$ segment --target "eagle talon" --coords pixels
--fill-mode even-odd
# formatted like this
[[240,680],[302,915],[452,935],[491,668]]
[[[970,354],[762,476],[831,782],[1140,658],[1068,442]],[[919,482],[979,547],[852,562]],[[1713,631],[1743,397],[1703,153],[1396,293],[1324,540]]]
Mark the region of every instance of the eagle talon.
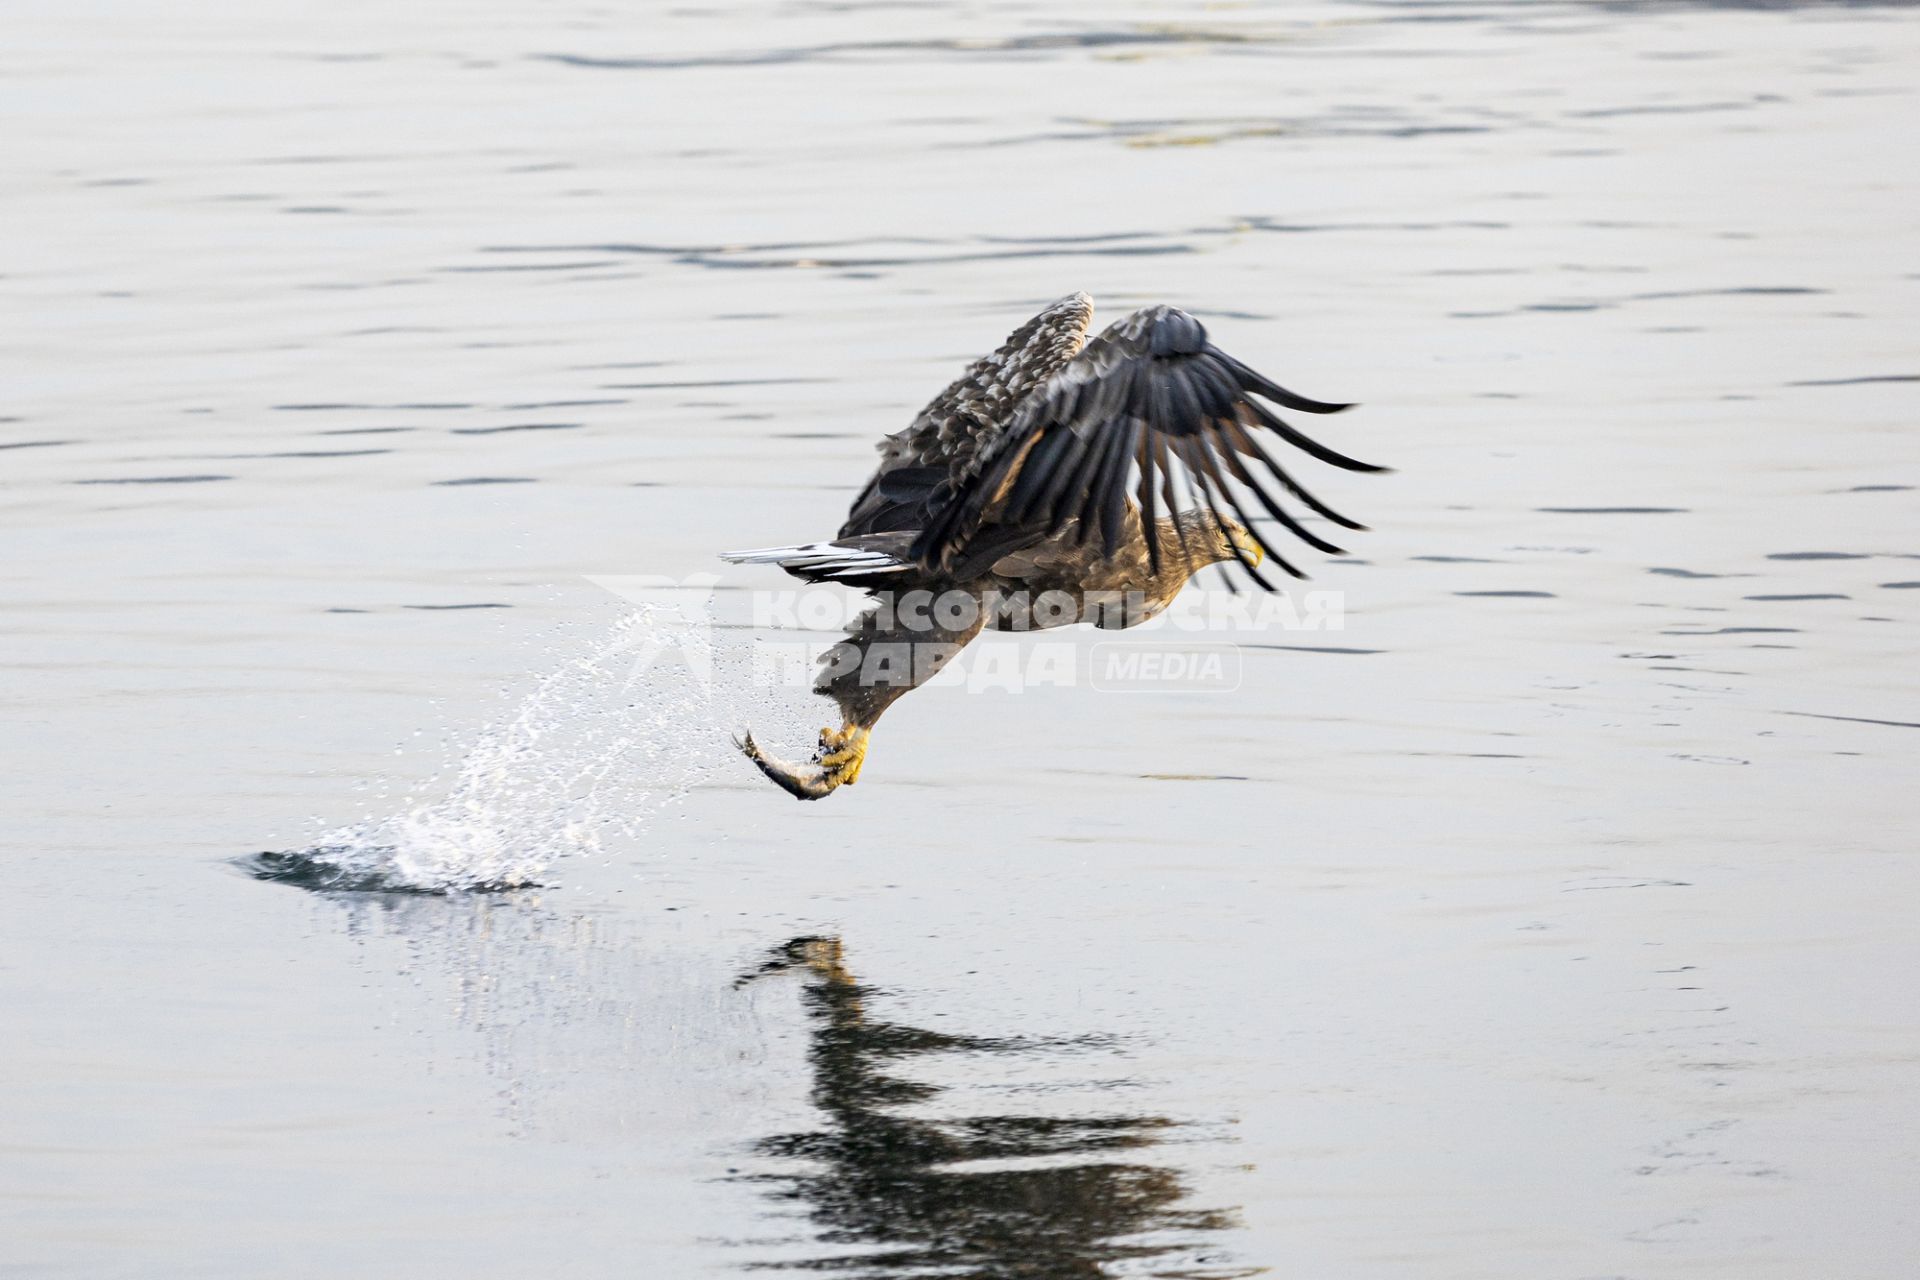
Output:
[[866,753],[869,730],[855,726],[848,726],[834,736],[834,749],[819,756],[818,763],[832,776],[837,777],[837,785],[849,785],[857,780]]
[[864,764],[865,754],[865,743],[863,738],[858,752],[853,759],[850,766],[845,770],[842,785],[854,785],[858,780]]

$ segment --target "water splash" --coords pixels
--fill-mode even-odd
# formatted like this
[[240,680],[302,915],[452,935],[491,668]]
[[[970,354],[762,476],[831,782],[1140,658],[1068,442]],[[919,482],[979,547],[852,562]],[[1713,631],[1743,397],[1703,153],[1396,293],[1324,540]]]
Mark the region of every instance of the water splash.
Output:
[[483,728],[462,758],[445,793],[429,800],[423,794],[436,780],[415,785],[397,813],[325,831],[305,850],[259,854],[246,862],[253,875],[317,889],[440,893],[513,889],[536,884],[557,858],[602,851],[610,840],[634,836],[651,818],[734,758],[726,731],[745,681],[729,678],[735,660],[716,649],[711,630],[663,607],[643,607],[621,619],[599,643],[544,675],[508,719]]

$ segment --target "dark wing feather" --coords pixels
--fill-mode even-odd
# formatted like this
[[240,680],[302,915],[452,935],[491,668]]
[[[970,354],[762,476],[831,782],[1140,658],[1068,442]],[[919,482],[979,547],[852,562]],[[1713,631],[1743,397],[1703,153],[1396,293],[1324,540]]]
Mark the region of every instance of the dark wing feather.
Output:
[[970,472],[979,456],[1013,420],[1019,405],[1081,350],[1092,315],[1092,299],[1079,292],[1051,304],[1013,332],[995,352],[974,362],[917,415],[907,428],[881,439],[881,465],[853,504],[839,537],[921,528],[934,501],[936,488]]
[[1255,522],[1268,518],[1318,550],[1337,553],[1339,549],[1304,526],[1281,505],[1273,487],[1347,529],[1364,528],[1313,497],[1267,452],[1259,437],[1268,433],[1320,460],[1351,471],[1384,470],[1328,448],[1278,418],[1261,400],[1299,411],[1326,414],[1350,407],[1307,399],[1274,383],[1209,343],[1203,325],[1182,310],[1161,306],[1139,311],[1103,332],[1023,402],[1007,427],[980,448],[967,467],[932,496],[926,524],[912,546],[911,556],[930,569],[949,570],[986,529],[1034,524],[1056,535],[1077,517],[1079,539],[1098,537],[1104,555],[1117,551],[1124,536],[1126,508],[1137,494],[1151,563],[1157,567],[1161,556],[1156,507],[1173,514],[1175,462],[1188,502],[1220,517],[1237,516],[1279,566],[1293,576],[1304,576],[1276,552]]

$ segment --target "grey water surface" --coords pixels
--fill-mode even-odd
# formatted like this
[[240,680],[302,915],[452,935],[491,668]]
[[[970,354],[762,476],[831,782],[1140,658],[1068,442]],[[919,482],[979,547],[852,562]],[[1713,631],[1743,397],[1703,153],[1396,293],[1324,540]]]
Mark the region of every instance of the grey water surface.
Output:
[[[856,1277],[1881,1278],[1911,1277],[1919,1260],[1920,666],[1920,342],[1920,14],[1879,3],[779,3],[745,6],[24,2],[5,18],[1,425],[0,1275],[43,1277],[689,1277],[784,1271]],[[723,574],[718,689],[705,702],[635,661],[621,581],[720,572],[716,551],[828,535],[871,462],[871,444],[1039,305],[1080,288],[1111,318],[1153,300],[1187,306],[1225,349],[1307,395],[1363,402],[1318,433],[1393,475],[1303,474],[1373,528],[1310,584],[1341,593],[1343,626],[1248,642],[1233,691],[923,690],[891,712],[858,786],[806,807],[767,786],[725,741],[745,721],[799,743],[817,711],[741,666],[749,591],[785,585],[765,568]],[[536,881],[508,892],[369,892],[257,878],[250,855],[324,845]]]

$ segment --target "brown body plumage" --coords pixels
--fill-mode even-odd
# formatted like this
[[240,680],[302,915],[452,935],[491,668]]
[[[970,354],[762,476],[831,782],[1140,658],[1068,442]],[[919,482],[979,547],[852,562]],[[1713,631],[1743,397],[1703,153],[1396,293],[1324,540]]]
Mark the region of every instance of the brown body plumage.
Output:
[[[881,463],[830,542],[728,554],[736,562],[775,563],[804,580],[842,582],[873,591],[876,602],[826,655],[814,690],[837,704],[844,724],[824,730],[814,761],[797,766],[766,755],[748,733],[740,747],[773,780],[798,798],[815,799],[857,779],[873,724],[894,700],[928,680],[983,629],[1037,629],[1079,620],[1113,628],[1135,625],[1164,610],[1195,572],[1211,564],[1234,561],[1262,588],[1273,589],[1257,568],[1272,551],[1268,539],[1248,528],[1256,511],[1322,551],[1340,550],[1299,523],[1268,490],[1273,486],[1344,528],[1362,528],[1313,498],[1267,453],[1258,436],[1268,433],[1347,470],[1380,470],[1323,447],[1276,418],[1255,396],[1305,412],[1330,413],[1348,407],[1309,400],[1282,389],[1210,345],[1199,322],[1172,307],[1139,310],[1087,342],[1092,300],[1078,293],[1057,302],[1016,330],[996,352],[974,363],[902,431],[881,440]],[[921,594],[944,601],[939,611],[916,606]],[[1288,574],[1305,576],[1274,554]],[[1031,607],[1043,595],[1055,607]]]

